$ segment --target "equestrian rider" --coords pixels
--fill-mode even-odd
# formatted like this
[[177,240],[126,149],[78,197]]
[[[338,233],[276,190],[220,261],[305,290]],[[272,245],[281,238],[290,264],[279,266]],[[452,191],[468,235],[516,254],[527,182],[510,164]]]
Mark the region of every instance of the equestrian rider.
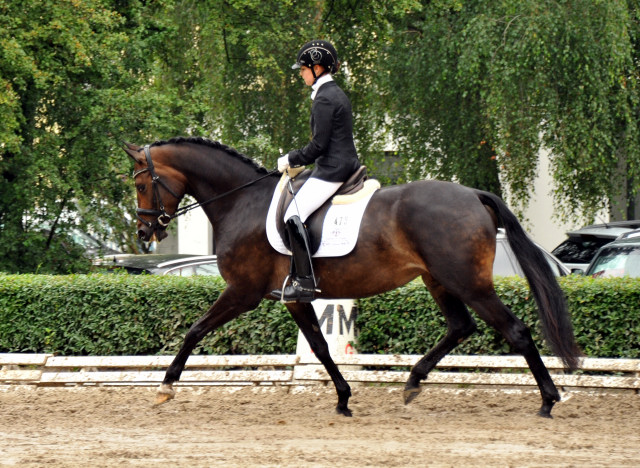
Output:
[[338,71],[340,65],[337,53],[333,45],[326,40],[313,40],[303,45],[292,68],[300,70],[300,74],[306,85],[312,87],[311,99],[312,103],[310,124],[313,138],[305,147],[291,151],[278,159],[278,168],[281,173],[290,168],[316,163],[311,176],[302,186],[295,196],[295,202],[290,205],[285,214],[285,228],[288,238],[292,255],[290,282],[284,287],[284,291],[276,290],[271,293],[285,302],[310,302],[314,300],[316,287],[312,266],[308,235],[304,223],[310,215],[335,193],[342,184],[360,167],[354,142],[353,133],[352,110],[350,100],[333,79],[332,75]]

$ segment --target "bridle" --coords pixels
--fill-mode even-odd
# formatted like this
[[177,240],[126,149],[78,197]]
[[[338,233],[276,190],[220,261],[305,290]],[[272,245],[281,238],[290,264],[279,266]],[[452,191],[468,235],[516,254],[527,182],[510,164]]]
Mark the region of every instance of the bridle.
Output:
[[[178,199],[181,198],[163,181],[159,177],[156,173],[150,153],[150,146],[145,144],[144,151],[147,163],[147,167],[141,169],[133,172],[133,176],[134,180],[139,175],[145,172],[149,172],[151,174],[154,203],[157,207],[156,209],[147,209],[137,208],[136,213],[137,219],[149,228],[154,228],[159,224],[163,229],[167,227],[172,218],[166,211],[159,192],[159,185],[161,185],[171,194]],[[157,216],[156,220],[152,222],[143,219],[140,215]]]
[[[150,229],[154,230],[158,227],[165,230],[171,220],[196,208],[207,204],[253,184],[275,173],[279,172],[277,169],[269,172],[262,176],[254,180],[209,199],[203,202],[196,202],[183,207],[177,210],[172,215],[166,212],[164,205],[160,196],[159,184],[178,200],[182,199],[156,174],[150,152],[150,145],[145,145],[144,149],[147,165],[146,167],[133,172],[134,179],[139,175],[145,172],[149,172],[151,176],[155,209],[149,209],[137,208],[136,212],[136,216],[138,220]],[[155,221],[148,221],[142,218],[141,215],[156,216]]]
[[[145,145],[144,150],[147,163],[147,167],[134,171],[133,176],[134,180],[139,175],[145,172],[149,172],[151,174],[154,203],[157,208],[153,209],[149,209],[137,208],[136,212],[136,216],[138,220],[148,227],[155,229],[158,224],[164,230],[174,216],[168,214],[165,209],[159,190],[159,185],[161,185],[172,195],[177,199],[181,198],[156,174],[153,162],[150,153],[150,145]],[[142,218],[140,215],[157,216],[154,222],[148,221]]]

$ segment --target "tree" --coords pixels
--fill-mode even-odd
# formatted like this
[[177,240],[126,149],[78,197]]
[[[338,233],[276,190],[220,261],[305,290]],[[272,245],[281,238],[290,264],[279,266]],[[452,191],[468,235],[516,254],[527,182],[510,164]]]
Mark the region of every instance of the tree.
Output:
[[551,150],[556,200],[560,214],[574,220],[588,218],[620,196],[622,186],[628,202],[637,190],[637,170],[640,160],[637,124],[637,49],[637,2],[568,0],[564,1],[502,0],[493,2],[453,1],[424,2],[422,7],[396,18],[379,66],[384,68],[384,86],[389,90],[385,107],[392,109],[391,124],[412,175],[422,175],[425,171],[434,176],[509,195],[513,205],[526,206],[532,181],[537,171],[538,153],[542,145]]
[[76,225],[106,236],[105,226],[122,231],[126,213],[130,208],[132,187],[121,178],[130,168],[118,152],[118,137],[149,133],[149,129],[164,130],[181,128],[186,124],[174,116],[176,102],[166,90],[159,94],[149,83],[154,57],[152,51],[160,45],[167,28],[153,18],[140,2],[126,2],[92,0],[64,1],[55,2],[33,1],[27,9],[21,2],[0,1],[0,118],[3,124],[0,130],[0,259],[0,269],[7,271],[66,271],[81,267],[73,262],[78,256],[68,237],[69,230]]
[[[63,271],[74,268],[65,234],[74,224],[98,233],[117,232],[128,249],[136,249],[132,233],[133,184],[126,177],[131,165],[118,146],[120,139],[140,144],[183,134],[208,136],[235,147],[270,168],[281,153],[305,145],[309,137],[309,93],[290,67],[300,46],[315,36],[335,42],[343,64],[336,78],[352,99],[355,117],[354,128],[359,154],[373,175],[387,181],[402,182],[429,176],[456,181],[507,196],[514,206],[526,206],[541,146],[551,150],[558,212],[571,219],[586,219],[605,206],[621,201],[618,210],[631,217],[638,186],[640,161],[638,111],[639,10],[637,0],[495,0],[383,0],[371,3],[348,0],[158,0],[154,1],[90,0],[32,1],[27,9],[14,0],[0,0],[0,263],[0,271]],[[396,154],[389,155],[390,141]]]
[[[404,168],[392,174],[394,181],[400,182],[428,176],[455,181],[510,197],[512,204],[523,209],[527,205],[541,147],[551,150],[559,213],[573,219],[586,219],[621,196],[617,188],[625,187],[624,200],[628,206],[634,195],[638,156],[635,112],[637,107],[637,75],[633,43],[638,25],[636,2],[503,0],[492,2],[465,0],[355,2],[346,0],[261,2],[246,0],[196,2],[184,0],[173,5],[177,37],[182,37],[184,45],[164,63],[166,75],[206,105],[202,105],[192,128],[219,138],[271,166],[279,152],[303,145],[308,137],[308,93],[288,68],[299,46],[314,36],[335,41],[344,64],[336,78],[349,94],[354,108],[357,145],[362,159],[376,176],[383,177],[390,161]],[[383,162],[390,139],[397,149],[397,156]],[[191,42],[194,46],[186,62],[179,57]]]
[[301,45],[315,37],[331,40],[336,44],[343,66],[336,78],[349,93],[354,105],[356,133],[360,153],[365,162],[373,166],[382,152],[384,114],[375,114],[370,111],[379,109],[371,105],[378,97],[371,75],[379,45],[377,41],[388,32],[388,15],[402,12],[416,2],[412,0],[369,2],[356,2],[348,0],[265,1],[247,0],[178,0],[166,3],[162,16],[172,21],[175,34],[172,39],[173,48],[161,57],[162,80],[168,87],[179,89],[181,98],[190,103],[184,107],[198,110],[192,114],[190,133],[211,136],[237,148],[265,165],[273,167],[280,153],[305,145],[309,137],[309,92],[291,66]]

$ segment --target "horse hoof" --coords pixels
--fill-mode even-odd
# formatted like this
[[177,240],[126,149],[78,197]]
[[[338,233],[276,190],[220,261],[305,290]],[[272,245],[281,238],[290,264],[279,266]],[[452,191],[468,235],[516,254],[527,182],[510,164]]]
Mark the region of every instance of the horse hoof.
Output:
[[160,405],[167,402],[175,397],[175,392],[171,385],[162,384],[158,390],[154,404],[156,406]]
[[553,416],[551,414],[552,404],[551,406],[543,405],[537,414],[541,417],[551,419],[553,419]]
[[421,393],[421,389],[422,388],[418,387],[417,388],[405,389],[403,393],[405,406],[406,405],[408,404],[412,401]]
[[559,401],[559,396],[554,400],[548,400],[543,401],[543,403],[538,413],[538,416],[551,419],[553,418],[551,414],[551,412],[553,408],[556,401]]
[[352,413],[350,409],[346,408],[341,408],[337,407],[336,409],[336,413],[341,414],[346,417],[352,417]]

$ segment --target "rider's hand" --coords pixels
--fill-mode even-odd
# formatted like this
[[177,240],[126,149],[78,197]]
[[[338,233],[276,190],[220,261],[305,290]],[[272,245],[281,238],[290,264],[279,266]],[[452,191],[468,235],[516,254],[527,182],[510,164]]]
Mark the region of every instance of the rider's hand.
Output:
[[289,168],[289,161],[288,154],[287,154],[279,158],[278,159],[278,170],[279,172],[283,172],[287,169]]

